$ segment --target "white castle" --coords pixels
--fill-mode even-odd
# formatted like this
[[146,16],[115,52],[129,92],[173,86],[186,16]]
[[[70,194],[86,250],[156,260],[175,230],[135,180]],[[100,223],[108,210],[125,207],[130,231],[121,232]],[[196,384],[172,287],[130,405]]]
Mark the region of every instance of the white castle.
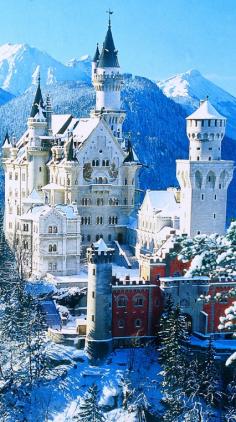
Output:
[[[187,132],[190,142],[190,153],[189,160],[177,160],[177,176],[181,189],[169,189],[165,191],[148,191],[137,216],[136,192],[138,188],[138,172],[141,166],[132,148],[130,140],[126,141],[121,129],[125,118],[125,111],[121,109],[120,94],[123,80],[114,43],[109,18],[109,25],[101,53],[98,46],[92,63],[92,79],[96,94],[96,105],[89,118],[78,119],[70,115],[56,115],[52,113],[51,102],[48,95],[44,104],[39,81],[30,116],[27,123],[28,128],[19,140],[6,138],[3,147],[3,161],[5,172],[5,235],[11,247],[17,252],[24,274],[28,277],[44,277],[48,272],[57,275],[69,275],[78,274],[80,266],[80,257],[87,247],[102,237],[109,246],[113,242],[126,243],[135,248],[136,254],[157,251],[168,237],[177,231],[193,236],[197,234],[223,233],[225,229],[227,189],[233,175],[233,162],[221,160],[221,144],[225,131],[226,119],[217,112],[207,99],[201,103],[199,109],[187,118]],[[132,222],[137,218],[137,228]]]

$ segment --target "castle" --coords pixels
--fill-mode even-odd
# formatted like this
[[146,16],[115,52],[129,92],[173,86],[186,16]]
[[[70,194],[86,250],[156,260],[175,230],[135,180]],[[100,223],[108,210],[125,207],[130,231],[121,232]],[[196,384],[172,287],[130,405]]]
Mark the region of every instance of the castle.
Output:
[[[5,173],[5,216],[4,227],[5,235],[20,264],[22,272],[26,278],[41,279],[48,275],[66,277],[80,274],[81,260],[87,249],[88,271],[87,314],[87,328],[86,343],[94,356],[94,345],[100,344],[99,354],[108,353],[113,343],[137,336],[141,338],[152,337],[157,325],[157,321],[163,307],[163,292],[171,289],[171,283],[160,276],[183,277],[185,268],[179,262],[168,262],[170,245],[175,235],[184,233],[190,236],[201,234],[225,233],[227,190],[233,175],[233,162],[221,160],[221,143],[225,133],[226,119],[218,113],[210,103],[208,98],[201,102],[199,108],[187,118],[187,133],[190,144],[188,160],[177,160],[177,178],[181,188],[170,188],[165,191],[147,191],[139,211],[137,202],[138,174],[142,164],[133,150],[130,139],[125,137],[122,130],[125,114],[121,107],[121,92],[123,80],[113,39],[110,17],[108,28],[101,52],[98,45],[92,63],[92,80],[96,95],[96,104],[89,117],[79,119],[67,114],[57,115],[53,114],[50,97],[44,102],[40,85],[40,76],[30,115],[27,122],[27,130],[19,140],[6,136],[2,149],[2,157]],[[123,243],[132,248],[140,264],[139,279],[126,276],[123,280],[112,273],[112,258],[115,246],[120,251]],[[207,332],[207,319],[202,308],[192,312],[193,307],[190,303],[191,292],[185,288],[179,288],[183,293],[174,295],[185,308],[186,312],[193,317],[196,330]],[[210,289],[210,280],[195,280],[192,284],[195,297],[200,290]],[[172,291],[176,291],[176,282],[186,287],[188,280],[174,282]],[[150,270],[158,269],[153,277]]]

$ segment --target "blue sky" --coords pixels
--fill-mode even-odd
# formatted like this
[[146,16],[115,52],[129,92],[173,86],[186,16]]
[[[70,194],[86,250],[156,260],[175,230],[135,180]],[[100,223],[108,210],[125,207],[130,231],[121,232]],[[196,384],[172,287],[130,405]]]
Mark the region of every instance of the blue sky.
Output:
[[119,59],[123,70],[155,79],[164,79],[178,73],[194,68],[200,70],[204,75],[236,96],[236,0],[0,0],[1,13],[0,24],[0,43],[11,42],[23,42],[44,50],[59,60],[65,62],[72,58],[88,53],[93,54],[97,40],[103,42],[107,24],[106,10],[110,7],[114,12],[112,19],[112,27],[116,46],[119,51]]

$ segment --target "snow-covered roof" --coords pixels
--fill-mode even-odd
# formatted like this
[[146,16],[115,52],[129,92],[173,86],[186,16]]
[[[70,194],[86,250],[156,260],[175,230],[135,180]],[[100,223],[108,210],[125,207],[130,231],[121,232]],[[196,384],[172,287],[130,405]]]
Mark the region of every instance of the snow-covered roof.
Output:
[[62,114],[58,115],[54,114],[52,116],[52,129],[53,135],[54,135],[58,134],[61,130],[66,124],[67,123],[69,124],[70,119],[72,118],[71,114]]
[[63,190],[64,188],[64,187],[59,185],[55,183],[50,183],[42,187],[42,190]]
[[23,201],[24,204],[42,204],[44,203],[38,192],[34,189],[33,189],[29,196],[24,200]]
[[161,216],[168,216],[179,215],[180,211],[180,207],[179,203],[176,202],[175,195],[173,191],[157,191],[147,190],[146,195],[152,208],[157,212],[159,212]]
[[76,218],[78,214],[77,215],[76,207],[75,207],[72,205],[56,205],[55,208],[61,212],[65,214],[68,219],[72,219]]
[[219,113],[212,105],[207,98],[205,101],[201,101],[199,108],[189,116],[188,115],[187,120],[196,119],[225,119],[226,121],[226,118]]
[[96,127],[101,119],[94,117],[91,118],[84,118],[80,119],[78,124],[75,128],[73,132],[74,136],[76,137],[79,142],[82,142],[88,138],[91,133]]
[[98,241],[93,243],[93,245],[99,253],[100,252],[106,252],[110,250],[110,249],[106,244],[102,238],[101,237]]
[[[30,220],[35,221],[39,220],[40,217],[44,215],[50,211],[54,209],[54,208],[48,205],[37,205],[32,208],[26,213],[22,215],[21,215],[20,219],[23,220]],[[72,219],[77,218],[77,213],[72,205],[58,205],[54,207],[56,208],[55,209],[62,215],[66,216],[67,219]]]

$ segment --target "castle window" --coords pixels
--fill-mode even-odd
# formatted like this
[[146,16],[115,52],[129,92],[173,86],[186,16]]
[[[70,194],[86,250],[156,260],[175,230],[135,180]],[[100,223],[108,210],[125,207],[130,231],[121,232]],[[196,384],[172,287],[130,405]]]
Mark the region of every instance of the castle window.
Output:
[[52,252],[53,249],[51,243],[48,247],[48,251],[51,252]]
[[99,166],[99,160],[96,160],[96,166]]
[[127,178],[125,178],[125,185],[127,185],[128,181],[127,182]]
[[96,241],[98,241],[100,237],[100,235],[98,233],[96,236]]
[[119,320],[118,323],[118,328],[122,328],[120,329],[124,328],[124,320]]
[[217,198],[216,194],[214,197],[215,201]]
[[217,120],[215,120],[215,126],[217,126]]
[[109,160],[106,160],[106,166],[108,167],[110,165]]
[[49,226],[48,229],[48,233],[52,233],[52,226]]
[[197,150],[200,150],[200,147],[197,147]]
[[84,217],[81,217],[81,225],[85,224],[84,223]]
[[105,160],[102,160],[102,166],[105,166],[106,164]]
[[127,205],[127,198],[124,198],[124,205]]
[[91,240],[91,235],[87,235],[87,241],[90,242]]
[[136,295],[133,299],[133,303],[135,307],[142,307],[144,304],[144,297],[140,295]]
[[208,127],[212,126],[211,125],[211,120],[208,120]]
[[93,314],[92,316],[92,322],[96,321],[95,320],[95,316]]
[[95,298],[95,292],[93,290],[92,294],[92,298]]
[[42,167],[39,167],[39,172],[42,172]]
[[12,180],[12,172],[10,172],[9,175],[9,180]]
[[216,214],[214,212],[213,216],[214,220],[216,218]]
[[96,269],[93,269],[93,274],[95,277],[96,273]]
[[211,161],[211,157],[209,157],[209,161]]
[[108,237],[108,241],[111,241],[112,239],[111,234],[109,234]]
[[199,161],[199,156],[197,156],[197,161]]
[[135,322],[135,328],[140,328],[141,326],[141,320],[140,319],[136,319]]
[[28,231],[29,229],[29,228],[28,224],[23,224],[23,231]]
[[57,263],[54,263],[53,266],[53,271],[56,271],[57,269]]
[[200,231],[197,231],[197,234],[200,235]]
[[197,127],[197,120],[195,120],[195,127]]
[[56,252],[57,250],[57,245],[55,243],[53,246],[53,252]]
[[95,166],[96,164],[95,160],[92,160],[92,166]]
[[97,217],[96,220],[96,224],[103,224],[103,217]]
[[123,295],[119,295],[121,296],[118,296],[117,303],[117,307],[126,307],[127,305],[128,300],[127,296]]
[[201,121],[201,126],[204,127],[204,120]]
[[57,233],[58,231],[58,230],[57,226],[54,226],[53,229],[53,233]]
[[82,243],[84,240],[84,235],[82,235],[81,237]]
[[222,120],[220,120],[220,127],[222,127]]
[[209,150],[212,150],[212,147],[209,147]]
[[134,177],[132,180],[132,185],[134,185]]
[[219,184],[219,189],[221,189],[221,184]]
[[18,173],[15,173],[15,180],[18,180]]
[[202,194],[201,199],[204,200],[204,194]]
[[26,250],[28,250],[28,243],[29,242],[25,241],[23,243],[23,248]]

